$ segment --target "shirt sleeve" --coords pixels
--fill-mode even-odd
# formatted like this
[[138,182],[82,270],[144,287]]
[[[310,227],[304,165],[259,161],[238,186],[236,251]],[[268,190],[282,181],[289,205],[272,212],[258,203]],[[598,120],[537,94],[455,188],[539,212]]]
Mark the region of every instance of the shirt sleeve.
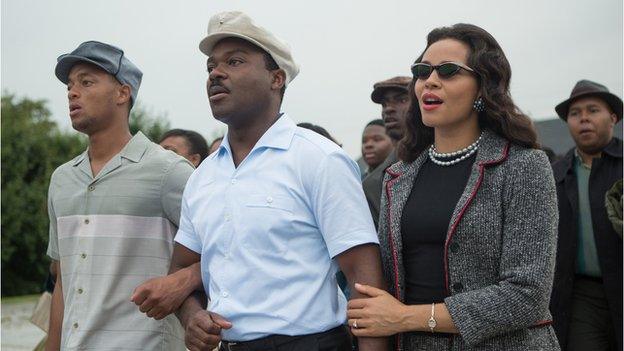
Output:
[[181,211],[178,231],[174,239],[174,241],[197,253],[201,254],[202,245],[199,237],[197,234],[191,221],[191,215],[188,204],[188,194],[192,192],[193,187],[191,180],[184,191],[181,203]]
[[356,246],[369,243],[379,244],[370,211],[361,186],[359,169],[356,163],[352,160],[343,151],[335,151],[326,156],[319,165],[315,176],[312,194],[312,208],[319,227],[332,258],[349,249]]
[[47,255],[54,260],[59,261],[60,257],[58,245],[57,220],[53,205],[53,201],[52,190],[54,186],[54,183],[51,179],[48,192],[47,207],[49,219],[49,239],[47,251]]
[[181,201],[184,189],[188,179],[192,173],[194,169],[189,162],[183,159],[180,159],[171,165],[164,176],[163,183],[161,189],[161,200],[163,209],[166,217],[177,227],[179,228],[181,207]]

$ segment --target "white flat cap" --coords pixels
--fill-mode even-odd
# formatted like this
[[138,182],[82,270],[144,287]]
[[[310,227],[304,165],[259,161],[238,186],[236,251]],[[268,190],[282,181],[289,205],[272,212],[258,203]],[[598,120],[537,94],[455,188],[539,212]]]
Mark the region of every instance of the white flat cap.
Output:
[[279,67],[285,71],[286,75],[286,84],[290,83],[296,76],[299,72],[299,68],[292,57],[290,48],[288,44],[264,28],[256,24],[249,16],[242,12],[238,11],[227,11],[215,15],[209,20],[207,32],[207,36],[200,42],[199,47],[200,51],[209,56],[217,43],[224,38],[234,37],[243,39],[259,47],[267,52],[275,61]]

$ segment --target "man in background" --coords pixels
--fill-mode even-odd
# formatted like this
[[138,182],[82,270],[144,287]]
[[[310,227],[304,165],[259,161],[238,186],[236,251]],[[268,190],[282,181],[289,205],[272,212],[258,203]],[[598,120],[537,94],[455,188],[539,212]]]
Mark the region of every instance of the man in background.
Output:
[[622,239],[614,229],[609,220],[605,204],[606,193],[622,178],[622,141],[613,136],[613,128],[622,118],[622,100],[602,85],[588,80],[582,80],[577,83],[568,99],[557,105],[555,109],[560,118],[567,123],[571,135],[576,145],[564,157],[553,164],[558,197],[559,217],[557,259],[551,303],[554,327],[563,350],[622,350],[622,303],[623,299],[622,278]]
[[159,143],[164,149],[172,151],[188,160],[197,168],[202,161],[209,155],[207,141],[198,133],[194,131],[181,129],[172,129],[163,134],[159,142]]
[[[381,112],[386,131],[391,140],[395,150],[399,140],[403,137],[405,118],[409,105],[408,88],[413,78],[398,76],[374,84],[371,98],[374,103],[380,104],[382,108]],[[385,169],[399,160],[394,150],[381,164],[364,179],[362,183],[365,195],[376,227],[378,226],[379,208],[381,199],[382,185]]]
[[387,133],[383,121],[380,119],[375,119],[367,124],[362,135],[362,144],[361,148],[362,155],[368,167],[366,174],[367,175],[376,169],[379,165],[383,163],[386,159],[393,151],[394,147],[391,139]]

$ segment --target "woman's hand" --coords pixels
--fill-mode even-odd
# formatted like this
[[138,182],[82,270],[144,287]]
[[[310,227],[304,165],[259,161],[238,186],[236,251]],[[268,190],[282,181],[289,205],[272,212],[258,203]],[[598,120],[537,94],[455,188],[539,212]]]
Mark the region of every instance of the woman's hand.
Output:
[[353,299],[349,301],[347,314],[349,327],[350,325],[352,334],[359,337],[380,337],[393,335],[405,331],[403,324],[408,314],[408,307],[385,291],[367,285],[355,284],[355,289],[360,293],[370,297],[366,298]]

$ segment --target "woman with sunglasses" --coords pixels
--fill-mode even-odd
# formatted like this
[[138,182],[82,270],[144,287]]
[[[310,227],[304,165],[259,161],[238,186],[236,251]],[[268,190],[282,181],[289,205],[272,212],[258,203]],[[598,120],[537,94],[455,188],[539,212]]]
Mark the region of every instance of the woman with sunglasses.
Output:
[[537,149],[536,133],[529,118],[521,113],[512,100],[509,91],[511,72],[510,65],[497,41],[483,29],[470,24],[458,24],[451,27],[438,28],[429,33],[425,51],[411,68],[414,76],[410,89],[411,107],[406,120],[406,135],[399,145],[400,161],[386,171],[382,196],[379,232],[382,257],[389,292],[356,284],[356,290],[370,297],[349,301],[348,322],[355,336],[391,336],[396,350],[559,350],[551,325],[551,316],[548,310],[555,261],[557,213],[554,178],[546,155]]

